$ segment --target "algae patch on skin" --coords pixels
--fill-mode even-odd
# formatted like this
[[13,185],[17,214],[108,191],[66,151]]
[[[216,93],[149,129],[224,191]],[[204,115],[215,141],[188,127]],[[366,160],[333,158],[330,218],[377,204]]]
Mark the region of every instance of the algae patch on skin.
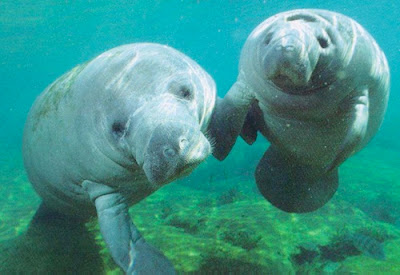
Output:
[[60,77],[60,79],[51,84],[40,96],[44,98],[41,103],[37,108],[40,110],[36,114],[35,119],[35,123],[33,126],[33,130],[35,131],[41,119],[48,115],[51,111],[57,111],[61,101],[65,99],[70,93],[71,88],[80,72],[86,67],[89,62],[83,64],[75,67],[67,73]]

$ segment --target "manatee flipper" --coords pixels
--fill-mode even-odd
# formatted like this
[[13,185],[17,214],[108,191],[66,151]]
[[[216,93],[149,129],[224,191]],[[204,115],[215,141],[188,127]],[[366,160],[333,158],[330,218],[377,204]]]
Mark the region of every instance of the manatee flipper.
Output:
[[237,81],[231,88],[223,99],[217,98],[213,114],[209,126],[208,125],[210,139],[214,140],[213,156],[219,160],[224,160],[231,150],[236,141],[236,140],[240,133],[250,107],[254,99],[248,88],[243,85],[241,81]]
[[282,154],[276,146],[270,146],[259,163],[256,170],[255,176],[257,185],[260,192],[268,201],[281,210],[288,212],[300,213],[311,212],[321,207],[331,199],[338,187],[338,168],[326,173],[323,168],[313,167],[296,162],[293,158]]
[[254,101],[252,104],[250,109],[246,116],[240,135],[244,141],[250,145],[254,143],[256,141],[258,132],[261,128],[261,124],[264,123],[263,120],[263,114],[258,104],[258,101]]
[[331,171],[341,164],[344,160],[351,156],[355,151],[357,147],[361,142],[363,140],[368,128],[369,112],[369,95],[367,87],[361,90],[361,95],[353,96],[345,102],[343,107],[346,114],[347,120],[350,121],[349,125],[350,125],[345,138],[339,150],[338,154],[331,164],[327,167],[327,171]]
[[141,235],[129,216],[128,207],[123,196],[112,188],[106,185],[101,184],[89,181],[84,181],[82,185],[89,195],[96,207],[99,223],[101,233],[108,247],[115,262],[128,274],[175,274],[174,268],[167,258],[160,252],[148,244]]

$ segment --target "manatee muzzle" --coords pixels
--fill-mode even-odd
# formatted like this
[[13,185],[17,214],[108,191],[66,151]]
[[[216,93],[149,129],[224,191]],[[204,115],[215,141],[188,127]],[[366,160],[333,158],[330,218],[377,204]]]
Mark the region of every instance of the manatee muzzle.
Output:
[[303,32],[296,29],[292,31],[290,29],[271,40],[265,49],[264,56],[262,60],[262,64],[265,74],[266,79],[274,84],[285,92],[296,94],[309,84],[311,78],[319,57],[319,51],[317,42],[313,35],[308,32]]
[[185,122],[176,122],[172,121],[167,123],[163,123],[157,126],[153,131],[146,149],[144,155],[143,169],[149,181],[153,184],[157,186],[167,183],[175,179],[188,174],[211,154],[211,145],[197,125],[195,127]]

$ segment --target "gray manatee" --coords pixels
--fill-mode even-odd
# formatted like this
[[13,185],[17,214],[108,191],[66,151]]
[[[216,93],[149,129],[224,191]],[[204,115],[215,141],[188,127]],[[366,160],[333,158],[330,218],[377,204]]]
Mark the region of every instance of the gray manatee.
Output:
[[165,256],[145,242],[129,216],[128,208],[146,197],[164,185],[180,177],[188,174],[211,153],[211,146],[204,134],[207,129],[215,103],[216,91],[214,81],[197,63],[178,51],[163,45],[147,43],[125,45],[109,50],[87,63],[76,67],[52,83],[37,99],[31,109],[26,122],[23,139],[23,154],[25,167],[33,187],[43,200],[40,210],[42,216],[53,211],[85,220],[97,214],[102,235],[116,263],[128,274],[172,274],[175,270]]
[[259,131],[271,144],[257,167],[255,175],[258,187],[265,198],[278,208],[288,212],[309,212],[323,206],[334,194],[338,186],[338,166],[349,157],[364,147],[377,131],[381,124],[386,110],[389,93],[389,68],[384,54],[372,37],[358,23],[346,16],[325,10],[313,10],[301,9],[281,13],[269,18],[256,27],[249,36],[241,52],[238,78],[225,97],[217,100],[210,133],[217,143],[213,155],[219,159],[224,159],[232,148],[239,133],[247,143],[253,144]]

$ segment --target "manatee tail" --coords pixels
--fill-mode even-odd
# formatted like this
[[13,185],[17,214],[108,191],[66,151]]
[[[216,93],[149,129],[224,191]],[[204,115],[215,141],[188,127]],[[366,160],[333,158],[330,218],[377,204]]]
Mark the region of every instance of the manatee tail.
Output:
[[301,213],[310,212],[316,210],[324,205],[332,198],[338,187],[338,168],[328,172],[323,168],[319,169],[308,165],[303,165],[288,157],[280,153],[276,147],[270,146],[258,165],[256,171],[255,176],[257,185],[262,195],[271,203],[278,208],[286,212]]
[[53,211],[48,208],[42,203],[32,220],[26,233],[0,246],[0,261],[4,264],[0,264],[0,274],[71,274],[75,273],[80,274],[103,274],[103,261],[99,255],[100,248],[95,242],[93,234],[88,231],[84,221],[78,220]]

